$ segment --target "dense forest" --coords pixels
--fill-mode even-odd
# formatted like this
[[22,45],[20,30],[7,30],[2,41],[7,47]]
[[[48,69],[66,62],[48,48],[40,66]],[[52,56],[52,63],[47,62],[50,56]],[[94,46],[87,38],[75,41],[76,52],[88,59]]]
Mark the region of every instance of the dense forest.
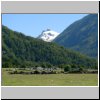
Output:
[[45,42],[41,40],[28,36],[26,36],[23,34],[19,32],[14,31],[10,29],[5,26],[2,25],[2,67],[11,68],[21,68],[40,67],[38,66],[45,67],[61,67],[61,68],[65,66],[78,67],[90,68],[97,69],[97,60],[95,59],[90,58],[79,53],[71,50],[69,49],[67,49],[62,46],[60,46],[55,43],[51,43]]
[[55,42],[60,45],[65,47],[68,48],[75,50],[83,54],[87,55],[91,57],[93,57],[97,59],[98,57],[98,14],[90,14],[86,16],[81,19],[76,21],[73,23],[62,32],[54,41]]

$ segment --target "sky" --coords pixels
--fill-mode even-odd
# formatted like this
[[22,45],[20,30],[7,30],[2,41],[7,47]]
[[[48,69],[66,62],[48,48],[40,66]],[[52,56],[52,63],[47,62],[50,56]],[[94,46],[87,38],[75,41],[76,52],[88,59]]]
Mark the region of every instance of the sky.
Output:
[[16,31],[20,32],[28,36],[37,37],[40,35],[43,30],[50,29],[59,33],[60,33],[65,29],[71,24],[76,21],[82,18],[88,14],[2,14],[2,25],[4,25],[13,30]]

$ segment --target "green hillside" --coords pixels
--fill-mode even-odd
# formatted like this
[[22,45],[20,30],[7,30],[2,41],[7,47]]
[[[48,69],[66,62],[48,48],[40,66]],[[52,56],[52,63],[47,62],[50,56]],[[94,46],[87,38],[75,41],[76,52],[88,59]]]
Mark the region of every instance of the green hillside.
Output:
[[10,29],[5,26],[2,26],[2,67],[35,67],[39,66],[46,67],[50,67],[55,66],[57,67],[63,65],[70,65],[83,66],[87,68],[97,68],[97,61],[94,59],[92,59],[81,54],[70,50],[58,45],[54,43],[48,43],[38,39],[33,38],[29,36],[25,36],[24,34],[14,31]]
[[98,14],[90,14],[81,19],[73,23],[60,34],[54,41],[55,42],[62,46],[78,51],[91,57],[97,58],[98,54]]

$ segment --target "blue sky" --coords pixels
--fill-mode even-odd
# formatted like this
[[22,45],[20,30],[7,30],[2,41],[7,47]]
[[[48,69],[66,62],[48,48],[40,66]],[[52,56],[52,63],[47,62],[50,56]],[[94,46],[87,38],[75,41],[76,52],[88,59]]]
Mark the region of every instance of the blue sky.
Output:
[[87,15],[88,14],[2,14],[2,24],[15,31],[21,32],[28,36],[36,37],[41,34],[42,31],[48,29],[48,28],[55,31],[60,33],[71,24],[75,21],[80,19]]

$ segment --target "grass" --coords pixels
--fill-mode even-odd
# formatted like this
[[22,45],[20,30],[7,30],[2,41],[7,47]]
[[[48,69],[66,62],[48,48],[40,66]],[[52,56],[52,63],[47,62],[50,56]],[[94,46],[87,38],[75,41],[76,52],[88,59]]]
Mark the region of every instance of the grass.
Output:
[[34,74],[30,75],[14,74],[10,75],[12,74],[8,74],[8,70],[7,72],[5,68],[2,68],[2,76],[1,74],[2,78],[2,86],[97,86],[98,84],[98,75],[96,74],[49,74],[43,75],[37,74],[39,75]]

